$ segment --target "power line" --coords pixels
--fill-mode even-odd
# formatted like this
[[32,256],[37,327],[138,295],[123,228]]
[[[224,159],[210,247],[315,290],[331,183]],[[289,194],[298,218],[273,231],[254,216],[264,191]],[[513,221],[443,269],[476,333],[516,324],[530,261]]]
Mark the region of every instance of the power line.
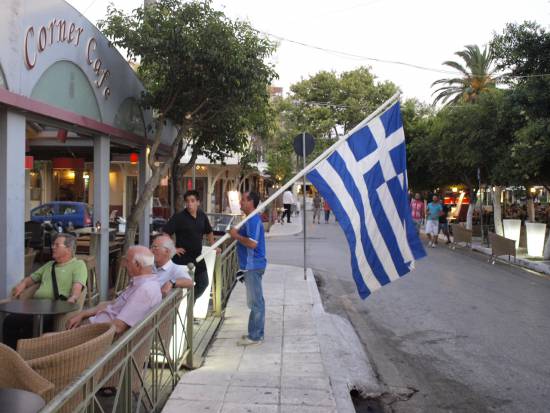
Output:
[[282,36],[256,29],[257,32],[276,39],[287,42],[333,54],[356,59],[372,61],[382,63],[393,64],[400,65],[417,69],[427,71],[445,74],[450,74],[455,75],[461,72],[455,71],[450,71],[432,68],[415,64],[400,61],[383,59],[365,56],[322,47],[286,38]]

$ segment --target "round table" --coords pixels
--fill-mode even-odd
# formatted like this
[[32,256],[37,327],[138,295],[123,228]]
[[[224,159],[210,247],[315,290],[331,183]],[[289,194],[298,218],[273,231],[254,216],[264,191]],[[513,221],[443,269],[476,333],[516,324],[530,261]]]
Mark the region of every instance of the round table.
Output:
[[25,300],[13,300],[0,304],[0,312],[14,314],[33,315],[33,337],[38,337],[42,334],[43,328],[43,315],[51,315],[64,314],[80,309],[78,304],[60,300],[38,299],[27,299]]
[[43,398],[36,394],[28,391],[18,389],[6,388],[0,388],[0,413],[36,413],[46,404]]

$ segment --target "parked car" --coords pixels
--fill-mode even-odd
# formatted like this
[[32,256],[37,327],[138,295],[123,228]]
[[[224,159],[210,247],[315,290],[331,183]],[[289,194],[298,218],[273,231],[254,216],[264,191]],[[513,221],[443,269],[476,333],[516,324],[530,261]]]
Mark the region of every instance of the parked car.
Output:
[[88,227],[92,225],[92,211],[88,204],[81,202],[53,201],[39,206],[31,210],[31,221],[42,223],[48,221],[54,224],[61,223],[62,227],[67,228],[70,222],[74,228]]

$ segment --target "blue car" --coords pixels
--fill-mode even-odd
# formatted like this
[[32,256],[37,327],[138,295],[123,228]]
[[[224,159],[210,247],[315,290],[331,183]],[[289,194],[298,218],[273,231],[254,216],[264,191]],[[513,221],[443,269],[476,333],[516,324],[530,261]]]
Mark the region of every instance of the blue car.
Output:
[[54,201],[49,203],[43,204],[31,210],[31,221],[42,223],[49,220],[52,224],[60,223],[65,229],[71,222],[74,228],[88,227],[92,225],[92,210],[86,203],[80,202],[58,201]]

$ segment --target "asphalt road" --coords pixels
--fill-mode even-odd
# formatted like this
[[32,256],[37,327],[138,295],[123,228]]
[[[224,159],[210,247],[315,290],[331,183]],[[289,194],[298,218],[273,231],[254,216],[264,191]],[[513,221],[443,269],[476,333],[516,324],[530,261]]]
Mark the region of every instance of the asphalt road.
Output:
[[[339,226],[335,224],[308,224],[308,266],[314,268],[326,310],[349,318],[359,335],[381,381],[389,391],[383,398],[391,412],[550,412],[550,279],[502,264],[488,265],[485,256],[460,249],[452,250],[443,246],[428,251],[429,256],[417,263],[417,269],[400,280],[382,288],[364,301],[359,298],[351,274],[347,243]],[[303,237],[299,235],[267,239],[268,261],[280,264],[303,265]]]

